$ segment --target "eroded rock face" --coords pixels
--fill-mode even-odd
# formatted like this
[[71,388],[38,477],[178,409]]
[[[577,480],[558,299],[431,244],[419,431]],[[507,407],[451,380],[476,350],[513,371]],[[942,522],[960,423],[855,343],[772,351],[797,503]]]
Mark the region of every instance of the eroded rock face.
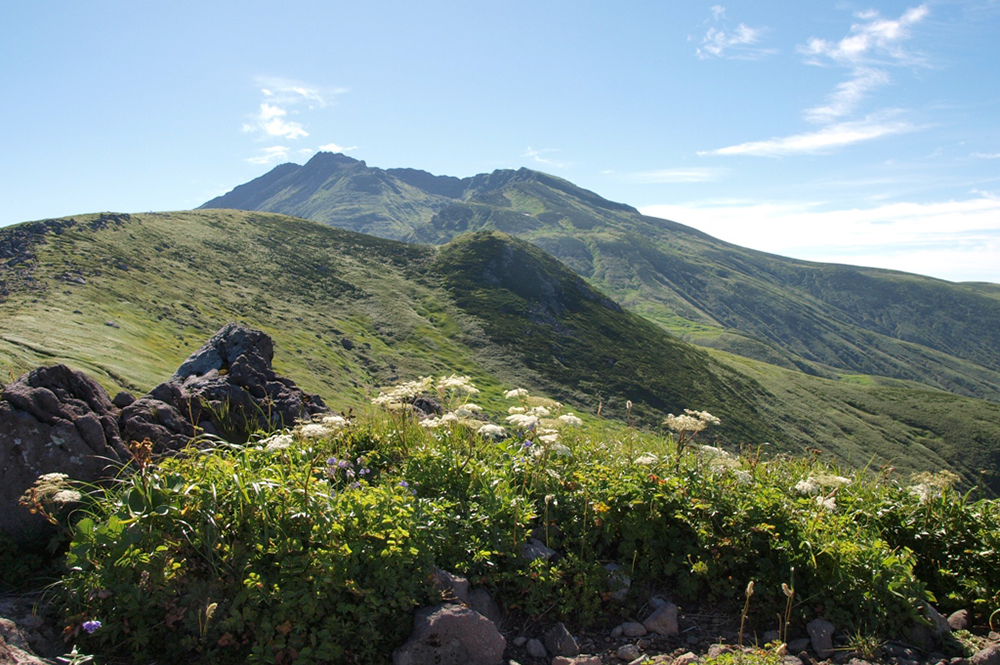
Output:
[[122,435],[127,440],[151,439],[157,452],[184,446],[197,431],[221,436],[233,442],[243,442],[255,429],[270,430],[291,426],[297,421],[328,410],[320,397],[305,393],[290,380],[276,375],[272,369],[273,341],[265,333],[231,322],[225,326],[182,364],[171,378],[122,410]]
[[60,472],[81,480],[96,480],[130,457],[120,435],[117,410],[106,392],[96,381],[62,364],[35,369],[5,387],[0,397],[0,529],[12,535],[28,530],[36,530],[45,522],[17,505],[19,498],[41,474]]
[[44,530],[47,522],[18,505],[19,498],[42,474],[61,473],[80,481],[93,482],[112,477],[130,459],[129,442],[150,439],[155,453],[183,449],[199,431],[219,435],[233,442],[244,442],[251,431],[284,428],[328,410],[319,396],[306,394],[288,379],[276,375],[272,368],[273,342],[265,333],[234,323],[225,326],[182,364],[173,377],[136,401],[121,393],[112,401],[106,391],[94,380],[63,365],[38,368],[14,381],[0,392],[0,530],[21,539]]

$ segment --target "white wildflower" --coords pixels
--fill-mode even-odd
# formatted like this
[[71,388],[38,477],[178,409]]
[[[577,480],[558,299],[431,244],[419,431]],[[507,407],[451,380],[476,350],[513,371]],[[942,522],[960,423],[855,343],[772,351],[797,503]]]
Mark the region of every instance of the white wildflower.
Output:
[[471,395],[478,394],[479,391],[472,382],[469,376],[459,376],[452,374],[451,376],[439,378],[437,384],[438,392],[442,394],[449,390],[464,392]]
[[641,455],[634,460],[634,464],[647,465],[653,465],[658,463],[660,461],[656,455],[650,453],[646,453]]
[[566,414],[565,414],[558,417],[558,420],[565,424],[569,426],[576,427],[582,426],[583,422],[580,418],[576,416],[571,412]]
[[397,407],[407,402],[413,398],[423,393],[429,392],[432,387],[433,381],[432,377],[426,376],[417,380],[398,384],[390,389],[381,391],[379,395],[371,400],[373,404],[385,406],[390,408]]
[[528,410],[526,414],[536,416],[540,418],[545,418],[551,416],[550,410],[543,406],[535,406]]
[[703,453],[717,457],[724,458],[728,458],[732,455],[726,451],[718,447],[711,446],[705,445],[697,446]]
[[476,432],[482,437],[500,438],[504,437],[506,433],[503,427],[492,423],[488,423],[481,426]]
[[441,416],[440,420],[442,424],[452,422],[456,422],[459,420],[459,416],[453,412],[448,412]]
[[322,424],[316,423],[309,423],[301,426],[299,430],[300,435],[305,438],[317,438],[329,435],[332,431]]
[[832,512],[836,510],[837,506],[834,494],[832,494],[827,496],[817,496],[816,501],[818,505],[827,510]]
[[512,414],[506,417],[506,421],[517,427],[524,429],[528,429],[535,426],[538,422],[538,418],[534,416],[525,414]]
[[539,436],[539,440],[543,443],[549,444],[553,444],[557,442],[559,437],[559,433],[554,433],[550,434]]
[[338,415],[330,415],[322,418],[322,424],[330,428],[338,429],[349,425],[350,421],[342,416]]
[[505,394],[505,398],[510,399],[522,399],[528,397],[529,393],[526,389],[521,388],[517,388],[507,391]]
[[59,484],[68,479],[68,475],[64,473],[54,472],[40,475],[34,484],[40,484],[44,483],[49,484]]
[[811,477],[797,482],[793,489],[797,494],[809,496],[816,495],[820,490],[819,484]]
[[287,449],[293,442],[293,438],[291,434],[276,434],[260,442],[263,444],[266,451],[274,451]]
[[480,412],[483,410],[482,407],[473,403],[466,403],[458,407],[458,408],[467,410],[471,412]]
[[51,501],[55,504],[65,504],[74,503],[82,500],[82,494],[78,491],[71,489],[61,489],[51,497]]
[[733,474],[738,483],[746,485],[752,484],[753,480],[752,474],[746,470],[738,469],[733,471]]
[[572,453],[569,448],[564,445],[559,443],[553,442],[549,449],[551,453],[560,457],[571,457]]
[[508,414],[522,414],[527,410],[523,407],[517,406],[513,406],[508,408]]
[[435,428],[439,427],[442,423],[441,418],[435,417],[430,417],[422,420],[419,423],[421,427],[430,428]]

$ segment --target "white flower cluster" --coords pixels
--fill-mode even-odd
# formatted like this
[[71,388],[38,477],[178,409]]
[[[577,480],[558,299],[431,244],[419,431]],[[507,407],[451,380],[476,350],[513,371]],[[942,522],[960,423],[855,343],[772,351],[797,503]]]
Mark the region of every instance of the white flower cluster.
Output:
[[402,407],[414,398],[431,390],[434,382],[431,376],[422,377],[415,381],[406,382],[398,384],[387,390],[380,391],[379,395],[371,400],[373,404],[392,409]]
[[717,425],[721,424],[720,419],[705,411],[697,411],[689,409],[685,409],[685,413],[682,415],[669,414],[663,423],[678,433],[687,433],[690,437],[703,430],[709,425]]

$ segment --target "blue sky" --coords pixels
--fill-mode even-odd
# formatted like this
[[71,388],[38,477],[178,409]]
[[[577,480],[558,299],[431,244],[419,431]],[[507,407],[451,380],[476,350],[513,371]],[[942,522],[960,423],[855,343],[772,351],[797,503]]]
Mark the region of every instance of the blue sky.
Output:
[[342,151],[373,166],[417,168],[458,177],[523,165],[561,176],[603,196],[697,228],[733,243],[798,258],[900,269],[952,280],[1000,281],[1000,1],[944,0],[921,2],[728,2],[632,1],[384,2],[101,2],[72,3],[38,0],[0,8],[0,150],[0,225],[103,210],[135,212],[192,208],[287,161],[304,162],[319,149]]

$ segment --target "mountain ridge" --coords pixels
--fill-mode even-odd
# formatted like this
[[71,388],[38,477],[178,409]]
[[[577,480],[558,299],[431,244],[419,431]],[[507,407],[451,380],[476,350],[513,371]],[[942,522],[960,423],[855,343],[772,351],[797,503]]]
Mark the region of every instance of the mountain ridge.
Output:
[[[1000,402],[1000,285],[954,283],[902,272],[798,260],[742,248],[676,222],[645,216],[630,206],[609,201],[557,177],[527,169],[501,170],[460,179],[412,169],[377,169],[347,156],[319,153],[302,167],[283,165],[238,189],[242,193],[258,188],[265,200],[254,200],[255,207],[403,241],[440,245],[465,232],[496,229],[525,239],[552,254],[617,301],[693,343],[832,378],[863,374],[924,383],[930,387]],[[202,207],[237,206],[243,199],[226,194]],[[297,195],[294,206],[287,203],[287,192]]]
[[481,405],[494,412],[507,412],[503,391],[517,385],[559,399],[581,414],[589,412],[656,426],[666,413],[688,408],[710,411],[723,419],[716,442],[730,446],[767,446],[773,452],[800,453],[808,447],[823,450],[832,458],[857,467],[895,466],[901,472],[952,469],[968,488],[978,484],[1000,493],[1000,405],[902,384],[829,380],[688,344],[618,304],[536,246],[495,231],[472,233],[439,248],[400,243],[271,213],[205,210],[132,215],[94,214],[0,229],[0,246],[21,248],[0,262],[0,282],[8,286],[0,302],[0,373],[12,377],[42,364],[63,363],[92,375],[110,391],[146,392],[224,324],[238,320],[275,338],[275,370],[337,409],[362,408],[380,387],[426,374],[470,374],[483,391]]

